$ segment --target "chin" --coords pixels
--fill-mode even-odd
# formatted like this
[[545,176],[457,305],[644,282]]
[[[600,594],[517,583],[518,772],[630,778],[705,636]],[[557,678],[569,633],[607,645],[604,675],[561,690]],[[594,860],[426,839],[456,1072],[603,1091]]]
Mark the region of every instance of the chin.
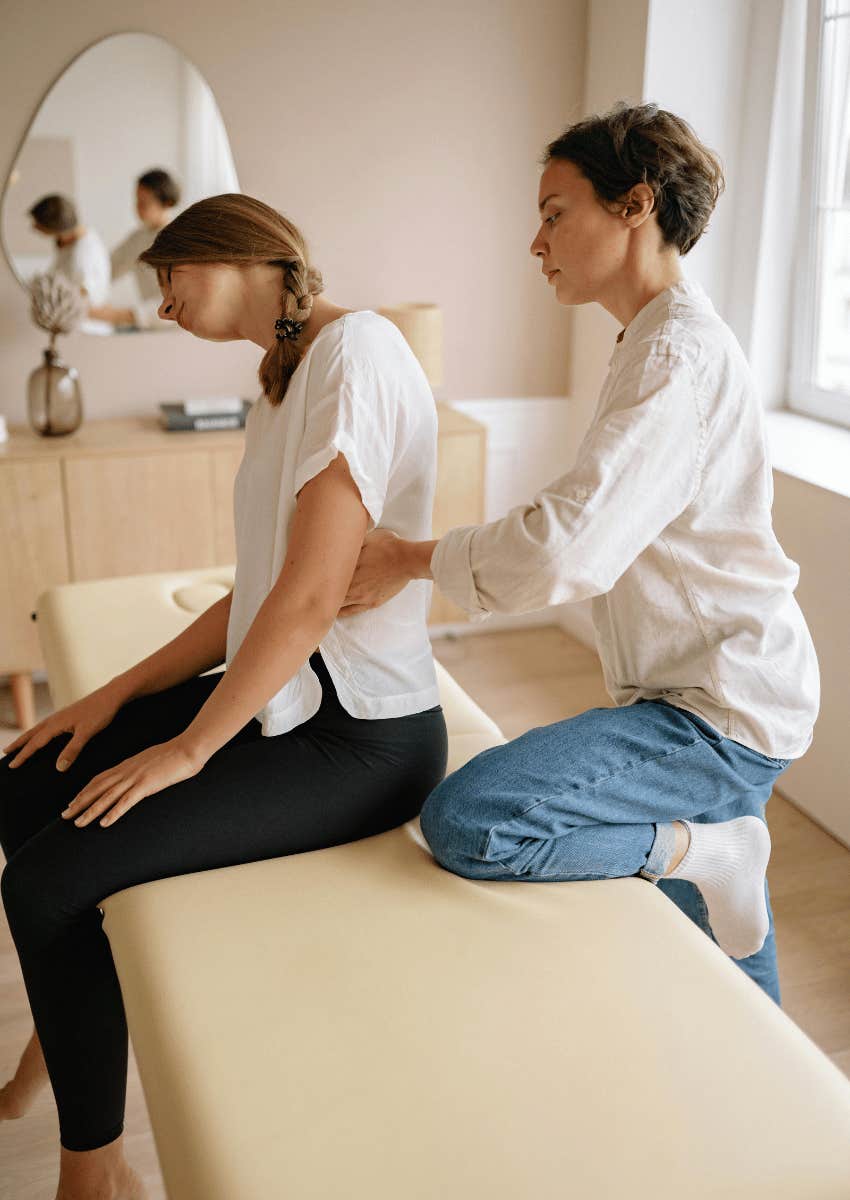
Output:
[[555,292],[558,303],[567,306],[579,306],[593,302],[593,297],[584,293],[576,286],[571,286],[560,276],[558,281],[555,285]]
[[215,342],[227,341],[232,339],[228,333],[207,326],[195,327],[189,327],[184,325],[183,328],[192,335],[200,339]]

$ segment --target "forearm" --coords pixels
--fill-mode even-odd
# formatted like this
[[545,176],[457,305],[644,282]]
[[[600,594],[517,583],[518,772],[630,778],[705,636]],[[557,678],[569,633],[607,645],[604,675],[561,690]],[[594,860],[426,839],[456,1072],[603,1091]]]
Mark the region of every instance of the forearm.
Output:
[[275,589],[267,597],[217,687],[182,736],[193,753],[205,761],[232,738],[297,672],[323,638],[333,622],[333,617],[323,615],[325,609],[316,603],[295,601],[280,589]]
[[160,691],[203,673],[221,664],[225,660],[227,632],[232,596],[231,591],[207,609],[183,632],[155,652],[112,680],[108,686],[119,694],[122,704],[136,697]]

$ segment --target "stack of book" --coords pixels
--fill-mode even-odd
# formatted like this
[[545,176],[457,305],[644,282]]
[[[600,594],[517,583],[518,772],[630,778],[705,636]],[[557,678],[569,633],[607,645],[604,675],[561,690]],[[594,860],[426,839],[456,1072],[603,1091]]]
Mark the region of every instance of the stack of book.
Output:
[[180,402],[160,403],[160,424],[167,430],[184,430],[201,431],[244,428],[251,401],[236,397],[193,397]]

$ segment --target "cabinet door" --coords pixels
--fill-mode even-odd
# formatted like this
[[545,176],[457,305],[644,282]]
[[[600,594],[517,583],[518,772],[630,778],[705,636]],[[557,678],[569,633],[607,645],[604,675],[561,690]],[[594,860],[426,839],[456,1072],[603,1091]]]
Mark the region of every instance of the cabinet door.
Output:
[[[484,517],[485,429],[441,435],[438,440],[438,457],[436,489],[432,523],[433,537],[438,538],[452,527],[469,524],[480,524]],[[465,621],[468,615],[439,593],[435,586],[428,623],[434,624]]]
[[0,572],[0,672],[28,672],[43,665],[35,623],[30,619],[37,597],[47,587],[69,581],[69,569],[65,540],[65,519],[63,511],[60,464],[55,461],[21,461],[0,464],[0,538],[2,542],[3,563]]
[[157,571],[217,565],[211,453],[202,449],[183,452],[80,457],[68,458],[64,464],[73,579],[81,580]]

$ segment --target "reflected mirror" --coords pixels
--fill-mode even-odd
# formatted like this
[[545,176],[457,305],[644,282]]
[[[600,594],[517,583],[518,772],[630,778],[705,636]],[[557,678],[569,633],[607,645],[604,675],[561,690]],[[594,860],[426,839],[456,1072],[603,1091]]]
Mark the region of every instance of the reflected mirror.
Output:
[[140,330],[173,331],[177,325],[155,317],[161,298],[154,270],[134,260],[153,240],[158,229],[185,207],[204,197],[239,190],[229,142],[216,101],[198,70],[171,43],[150,34],[133,33],[109,36],[78,55],[46,95],[24,137],[3,192],[0,228],[4,253],[19,282],[25,287],[36,272],[60,269],[83,291],[89,314],[80,329],[93,334],[132,333]]

